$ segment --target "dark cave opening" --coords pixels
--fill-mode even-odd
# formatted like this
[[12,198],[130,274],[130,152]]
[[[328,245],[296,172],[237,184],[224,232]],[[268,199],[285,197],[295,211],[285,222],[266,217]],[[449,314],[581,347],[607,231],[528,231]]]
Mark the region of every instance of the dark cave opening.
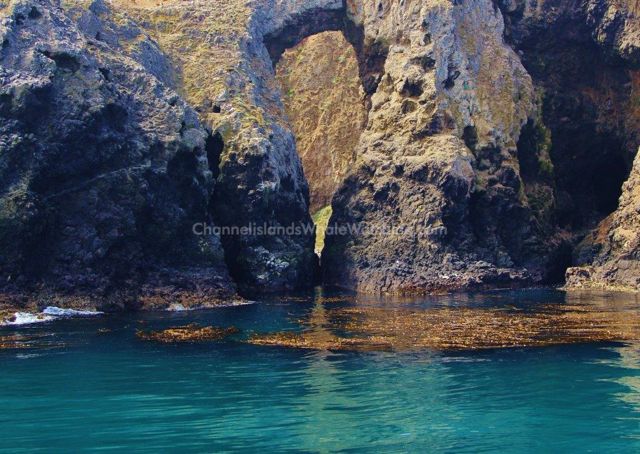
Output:
[[630,167],[621,140],[612,133],[597,133],[592,124],[578,128],[552,127],[554,144],[551,148],[551,159],[554,165],[558,198],[558,222],[561,227],[576,231],[594,228],[597,223],[617,209],[623,183],[629,175]]
[[595,163],[591,176],[590,181],[591,186],[599,189],[594,192],[595,205],[595,209],[605,216],[618,209],[619,199],[622,194],[622,186],[628,177],[630,169],[624,159],[619,155],[612,155],[614,156],[604,157]]
[[216,132],[215,134],[209,134],[206,140],[205,145],[205,149],[207,156],[208,164],[209,168],[212,173],[214,179],[217,179],[220,173],[220,169],[219,169],[222,152],[224,151],[224,142],[222,137],[220,133]]
[[478,143],[478,135],[477,130],[475,126],[466,126],[463,131],[463,140],[465,144],[470,150],[475,151]]
[[633,117],[634,88],[632,71],[618,57],[605,53],[593,40],[590,31],[583,21],[572,17],[561,17],[550,27],[520,27],[515,14],[507,31],[507,37],[518,52],[540,95],[540,109],[538,117],[523,128],[518,147],[518,156],[525,185],[535,196],[540,194],[539,187],[544,184],[553,198],[544,214],[536,213],[549,235],[555,235],[555,247],[549,256],[546,269],[547,284],[563,283],[566,268],[577,265],[572,257],[579,242],[598,226],[600,222],[617,209],[623,185],[629,175],[635,152],[639,144]]
[[[549,176],[552,170],[548,167],[552,164],[548,155],[550,142],[550,135],[547,129],[539,122],[530,119],[522,128],[517,146],[518,156],[518,160],[520,167],[520,174],[525,182],[537,181]],[[546,168],[545,167],[545,158],[548,159]]]
[[566,272],[573,264],[573,246],[567,242],[562,242],[553,252],[549,260],[549,264],[546,271],[546,276],[544,282],[547,285],[564,285]]

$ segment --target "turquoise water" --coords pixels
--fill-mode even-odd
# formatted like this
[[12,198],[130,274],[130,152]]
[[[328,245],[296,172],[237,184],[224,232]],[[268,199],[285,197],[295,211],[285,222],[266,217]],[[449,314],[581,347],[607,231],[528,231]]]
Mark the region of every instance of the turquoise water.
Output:
[[[176,452],[292,451],[299,452],[353,451],[414,452],[609,452],[638,452],[640,448],[640,345],[611,343],[473,352],[350,353],[316,352],[246,345],[237,338],[209,344],[161,345],[136,340],[134,330],[169,327],[192,322],[222,326],[236,325],[246,331],[267,331],[295,327],[295,320],[309,313],[318,302],[311,300],[265,301],[251,305],[188,313],[152,313],[60,321],[16,329],[0,328],[0,333],[46,334],[45,341],[65,344],[44,349],[0,351],[0,452],[77,452],[81,451]],[[414,307],[440,305],[528,305],[565,299],[561,292],[529,291],[388,302],[357,302],[361,304],[400,304]]]

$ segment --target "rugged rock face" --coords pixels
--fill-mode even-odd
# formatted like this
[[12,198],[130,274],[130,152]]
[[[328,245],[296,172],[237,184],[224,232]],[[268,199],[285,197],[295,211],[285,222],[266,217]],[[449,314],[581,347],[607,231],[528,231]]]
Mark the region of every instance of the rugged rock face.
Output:
[[285,52],[278,63],[276,76],[282,88],[285,109],[295,135],[297,148],[309,186],[310,198],[310,210],[312,214],[331,204],[332,197],[356,161],[356,147],[365,124],[367,114],[364,103],[364,94],[361,84],[355,51],[340,32],[325,32],[305,39],[295,47]]
[[[311,127],[300,129],[276,77],[276,64],[306,37],[326,31],[341,31],[355,52],[367,121],[355,147],[356,160],[332,200],[333,213],[322,259],[323,282],[370,292],[408,293],[556,282],[571,264],[592,267],[570,271],[570,276],[587,274],[590,281],[634,287],[637,261],[637,169],[626,183],[638,146],[637,8],[622,1],[546,2],[471,0],[453,3],[447,0],[333,0],[167,1],[0,0],[2,47],[0,77],[0,276],[3,286],[73,294],[132,294],[132,301],[156,301],[191,289],[209,295],[233,294],[232,278],[243,291],[289,289],[311,285],[316,269],[308,187],[293,133],[306,139]],[[194,221],[227,228],[220,235],[192,235]],[[268,225],[272,232],[254,231]],[[325,203],[313,198],[311,207]]]
[[102,2],[92,2],[74,22],[55,2],[45,1],[13,1],[0,8],[0,82],[0,286],[7,291],[30,289],[44,298],[47,293],[55,294],[60,304],[90,304],[95,298],[101,305],[136,306],[142,300],[163,295],[179,302],[189,292],[189,304],[209,304],[235,295],[235,287],[226,271],[220,240],[213,235],[193,236],[192,223],[205,222],[213,215],[209,202],[213,189],[213,171],[207,159],[208,148],[217,139],[200,124],[196,113],[161,81],[171,79],[166,59],[152,41],[129,21],[118,25],[105,19],[111,14]]
[[[560,3],[554,7],[545,4],[542,10],[531,16],[511,17],[509,32],[515,47],[521,52],[523,62],[542,92],[541,116],[550,133],[550,156],[554,166],[560,215],[559,226],[574,231],[593,228],[596,223],[616,209],[623,182],[628,176],[638,145],[637,75],[630,65],[610,48],[592,38],[599,33],[590,26],[589,11]],[[552,15],[548,10],[559,11]]]
[[[515,53],[504,41],[502,17],[489,2],[475,1],[457,5],[446,2],[393,3],[379,12],[373,4],[362,10],[365,32],[389,44],[389,51],[379,85],[373,96],[368,125],[361,139],[358,152],[364,159],[356,173],[350,176],[335,198],[333,223],[346,226],[355,222],[359,230],[352,234],[328,236],[323,257],[326,281],[368,291],[421,292],[453,288],[521,284],[541,277],[543,261],[539,256],[541,242],[524,194],[517,158],[517,144],[521,128],[535,111],[534,96],[531,80]],[[388,227],[407,230],[388,233]]]
[[[177,88],[189,104],[195,107],[203,121],[222,136],[224,144],[212,203],[215,207],[215,220],[219,225],[228,229],[222,239],[228,266],[233,277],[245,291],[263,291],[289,289],[306,286],[313,282],[317,260],[313,251],[314,237],[308,206],[308,186],[296,151],[294,137],[285,118],[280,90],[274,76],[273,62],[263,42],[263,37],[280,28],[294,15],[313,8],[313,1],[292,6],[278,2],[259,2],[251,3],[221,0],[198,0],[191,2],[166,2],[160,7],[146,3],[116,2],[152,35],[169,58],[176,72]],[[265,226],[273,227],[272,234],[262,234],[256,230]],[[249,234],[238,234],[237,228],[253,229]]]
[[[422,165],[431,172],[416,185],[406,181],[406,166],[397,150],[407,150],[407,144],[388,146],[411,128],[397,126],[411,115],[395,116],[386,109],[394,105],[386,97],[383,102],[385,126],[379,128],[377,160],[367,142],[376,118],[376,98],[385,92],[384,78],[373,97],[373,110],[361,143],[365,164],[345,184],[334,201],[334,221],[344,225],[355,222],[369,231],[329,237],[323,258],[327,281],[371,291],[417,292],[449,288],[467,288],[561,281],[566,266],[584,261],[584,257],[570,257],[573,247],[606,216],[615,210],[637,146],[637,96],[633,34],[637,23],[633,12],[625,5],[546,2],[535,8],[526,2],[502,6],[507,15],[506,44],[502,39],[502,15],[481,2],[451,6],[451,19],[441,12],[434,23],[454,30],[452,35],[464,45],[457,47],[430,30],[435,48],[447,49],[467,69],[469,76],[447,61],[435,61],[435,77],[426,72],[413,86],[424,87],[424,78],[438,80],[438,70],[448,69],[442,87],[435,83],[435,98],[447,99],[458,83],[465,91],[453,92],[452,106],[439,105],[441,118],[451,119],[443,130],[429,130],[427,141],[412,140],[424,152]],[[469,151],[466,167],[443,163],[442,156],[433,151],[446,149],[436,138],[443,140],[445,131],[464,140]],[[374,231],[389,225],[408,227],[414,236],[379,234]],[[609,279],[609,286],[637,275],[633,260],[621,267],[629,270]],[[402,96],[402,77],[409,74],[405,61],[396,77],[389,77]],[[617,261],[621,253],[610,248],[594,262]],[[637,230],[626,215],[615,224],[632,232]],[[392,71],[393,45],[384,71]],[[462,101],[470,103],[475,109],[454,109]],[[495,82],[488,85],[493,103],[486,103],[487,80]],[[444,155],[451,161],[456,155],[453,145]],[[491,63],[485,77],[478,62]],[[510,52],[511,46],[521,54],[516,58]],[[534,94],[527,73],[533,75]],[[411,24],[406,16],[399,23]],[[406,48],[398,52],[404,60]]]
[[640,118],[637,64],[638,60],[638,21],[633,3],[594,1],[578,4],[558,1],[544,3],[538,8],[531,8],[525,1],[504,6],[508,26],[507,31],[513,46],[521,52],[523,62],[537,85],[542,88],[541,117],[550,134],[549,153],[554,165],[556,204],[554,219],[557,229],[561,231],[574,252],[569,264],[588,267],[584,269],[571,268],[567,275],[567,287],[585,286],[637,288],[634,276],[633,242],[625,241],[623,246],[612,238],[619,238],[619,228],[629,233],[638,229],[628,211],[635,201],[635,178],[629,175],[640,140],[638,136]]
[[[329,0],[300,2],[269,1],[239,5],[234,2],[180,2],[160,9],[132,8],[129,13],[152,34],[177,68],[180,91],[226,139],[216,191],[217,220],[224,225],[265,221],[280,225],[308,221],[305,183],[272,69],[284,50],[312,34],[328,30],[342,30],[355,49],[369,113],[368,123],[357,150],[362,160],[334,201],[333,224],[354,224],[373,229],[397,225],[414,227],[421,238],[418,244],[412,235],[393,236],[357,233],[330,238],[324,253],[326,282],[371,291],[411,291],[516,282],[523,283],[542,274],[544,260],[538,253],[545,249],[536,236],[518,172],[516,147],[521,127],[535,111],[532,83],[515,53],[504,42],[502,17],[489,1],[476,1],[457,6],[445,1],[392,2],[387,5],[369,1],[344,3]],[[281,282],[309,281],[311,238],[226,236],[222,238],[232,274],[246,285],[263,288]],[[226,71],[205,66],[224,54]],[[414,174],[403,172],[404,163],[416,166]],[[205,112],[212,105],[216,112]]]

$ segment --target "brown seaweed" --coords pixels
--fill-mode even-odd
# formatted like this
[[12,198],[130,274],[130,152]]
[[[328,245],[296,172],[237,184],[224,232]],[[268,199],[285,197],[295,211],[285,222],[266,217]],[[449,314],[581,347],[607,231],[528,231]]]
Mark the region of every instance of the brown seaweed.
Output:
[[435,308],[422,310],[358,307],[314,310],[309,318],[301,321],[304,330],[300,333],[286,332],[253,335],[248,340],[251,344],[320,350],[385,351],[402,351],[420,349],[451,350],[470,350],[504,348],[529,347],[598,342],[622,342],[640,340],[640,314],[636,311],[618,311],[595,306],[574,304],[570,305],[544,305],[532,310],[519,310],[515,308]]
[[65,344],[61,342],[49,340],[50,336],[46,335],[7,334],[9,335],[0,335],[0,350],[43,349],[63,347]]
[[135,335],[141,340],[165,343],[202,342],[220,340],[239,332],[239,329],[235,327],[221,328],[211,326],[203,327],[196,324],[191,324],[180,327],[176,327],[158,331],[144,331],[138,330]]

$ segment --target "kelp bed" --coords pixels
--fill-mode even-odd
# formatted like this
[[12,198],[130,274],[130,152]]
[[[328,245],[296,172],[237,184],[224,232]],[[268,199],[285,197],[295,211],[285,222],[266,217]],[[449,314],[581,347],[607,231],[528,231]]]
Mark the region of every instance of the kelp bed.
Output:
[[[526,347],[540,347],[554,345],[601,342],[630,342],[640,340],[640,313],[637,302],[631,302],[622,307],[607,300],[597,303],[583,302],[578,299],[566,304],[538,304],[525,309],[514,307],[437,307],[422,309],[401,308],[396,306],[363,306],[354,301],[347,307],[336,307],[332,301],[319,300],[306,318],[297,320],[300,330],[252,334],[247,337],[239,336],[236,340],[256,345],[315,350],[358,351],[406,351],[427,349],[440,350],[469,350]],[[188,343],[222,341],[241,332],[235,327],[219,327],[191,324],[155,331],[136,331],[137,338],[144,341],[164,343]],[[0,349],[53,348],[63,346],[52,334],[29,334],[13,333],[0,336]],[[99,333],[111,331],[100,328]]]
[[546,305],[530,310],[483,308],[439,308],[420,310],[359,307],[315,310],[308,319],[300,321],[304,328],[302,332],[283,332],[252,335],[249,340],[251,344],[318,350],[373,351],[398,351],[420,349],[451,350],[468,350],[502,348],[529,347],[596,342],[618,342],[640,340],[640,313],[636,311],[616,311],[594,306],[577,304],[573,305]]
[[16,349],[20,350],[25,349],[42,349],[63,347],[64,343],[57,341],[50,336],[46,335],[9,334],[7,335],[0,335],[0,350],[12,350]]
[[211,326],[201,327],[195,324],[171,328],[159,331],[137,331],[136,336],[141,340],[165,343],[192,342],[202,342],[220,340],[239,332],[236,327],[220,328]]

